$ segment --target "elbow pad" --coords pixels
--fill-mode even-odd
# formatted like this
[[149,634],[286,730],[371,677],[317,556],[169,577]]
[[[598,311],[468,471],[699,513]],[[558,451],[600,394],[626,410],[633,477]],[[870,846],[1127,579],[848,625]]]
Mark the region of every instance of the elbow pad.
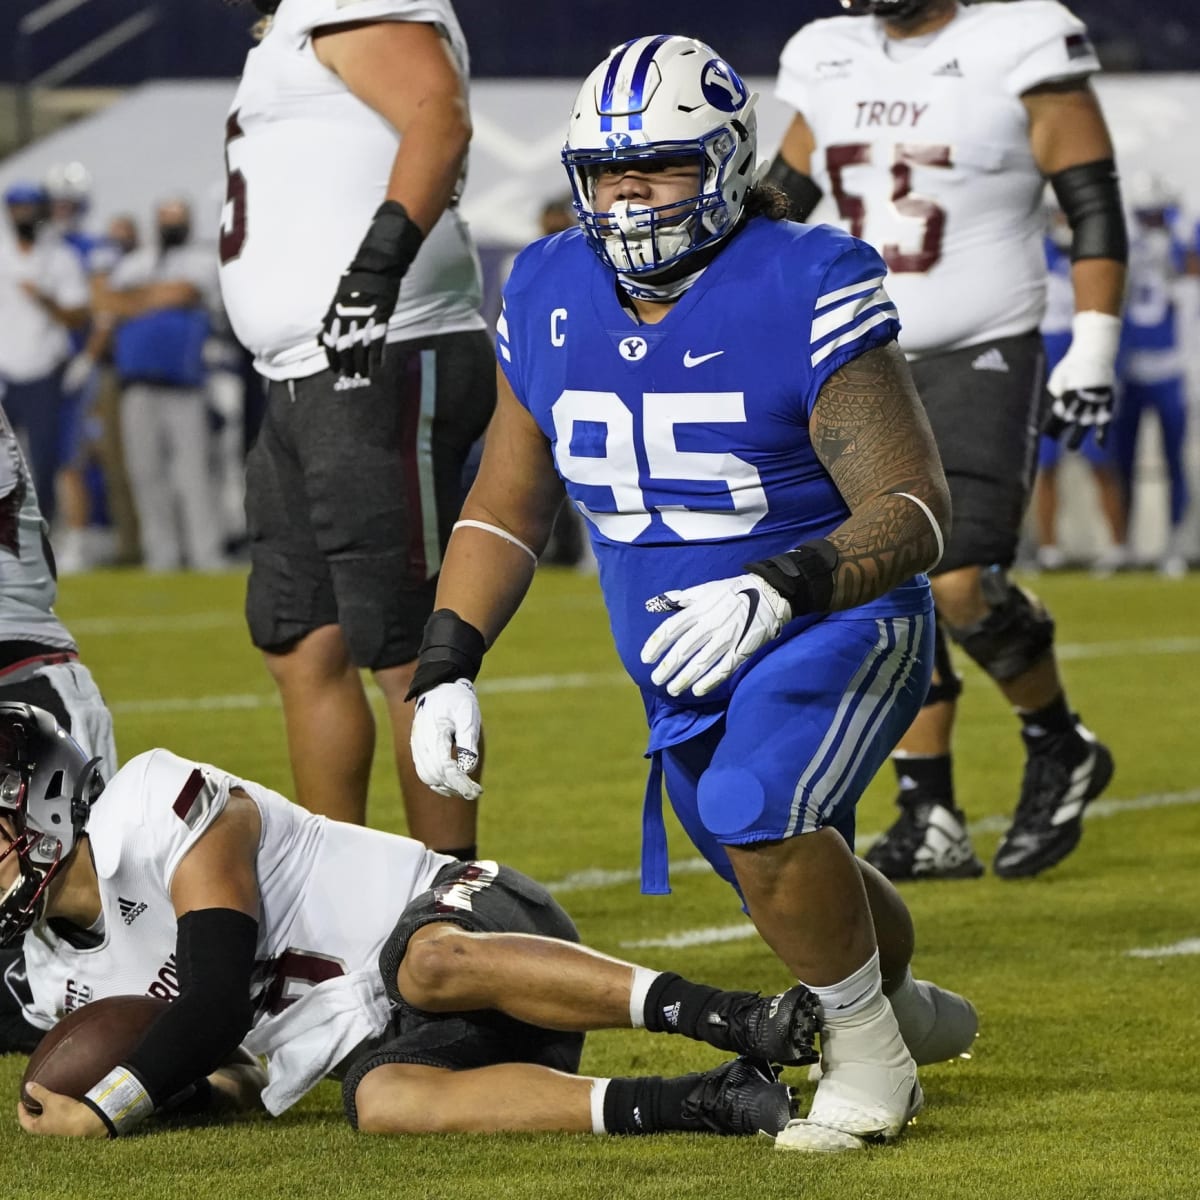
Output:
[[1105,258],[1124,263],[1128,260],[1128,235],[1121,199],[1117,171],[1111,158],[1067,168],[1048,178],[1072,231],[1071,262],[1091,258]]
[[781,156],[777,154],[762,181],[783,191],[787,197],[790,205],[789,218],[795,221],[804,222],[816,207],[823,195],[822,189],[809,176],[792,168]]

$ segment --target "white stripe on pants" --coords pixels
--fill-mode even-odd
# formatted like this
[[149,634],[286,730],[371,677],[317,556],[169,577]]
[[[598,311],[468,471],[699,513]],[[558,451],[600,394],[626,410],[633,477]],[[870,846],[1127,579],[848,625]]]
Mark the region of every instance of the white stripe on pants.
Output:
[[150,570],[172,570],[185,564],[197,570],[212,570],[223,565],[222,533],[209,457],[209,433],[205,390],[144,383],[129,383],[122,392],[121,426],[126,467],[140,524],[144,565]]

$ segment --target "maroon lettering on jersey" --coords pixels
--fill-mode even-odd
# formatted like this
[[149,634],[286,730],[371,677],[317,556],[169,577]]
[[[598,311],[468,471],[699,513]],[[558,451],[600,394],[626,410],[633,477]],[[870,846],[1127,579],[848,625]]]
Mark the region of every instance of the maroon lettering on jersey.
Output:
[[147,989],[147,995],[163,999],[169,1002],[178,997],[181,990],[175,956],[173,953],[159,971],[156,978]]
[[63,1005],[63,1014],[68,1014],[90,1002],[93,996],[93,990],[90,985],[80,983],[72,979],[68,979],[65,990]]
[[284,1011],[315,986],[345,974],[345,963],[340,959],[316,953],[289,949],[276,958],[256,963],[255,978],[262,986],[262,990],[255,1000],[258,1010],[274,1015]]
[[893,101],[864,101],[856,102],[856,127],[861,128],[875,127],[884,128],[916,128],[930,106],[929,102],[920,103],[897,100]]

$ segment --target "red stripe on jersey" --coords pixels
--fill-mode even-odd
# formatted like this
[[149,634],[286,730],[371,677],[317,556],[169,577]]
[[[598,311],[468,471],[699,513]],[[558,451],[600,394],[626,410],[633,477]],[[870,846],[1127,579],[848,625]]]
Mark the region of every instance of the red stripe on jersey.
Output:
[[424,528],[418,456],[418,438],[421,415],[422,387],[422,354],[418,351],[407,355],[400,389],[401,421],[401,463],[407,506],[407,567],[412,581],[424,581],[427,577],[427,565],[424,541]]
[[189,776],[173,805],[173,810],[178,817],[186,823],[191,809],[204,784],[203,776],[199,769],[194,769]]

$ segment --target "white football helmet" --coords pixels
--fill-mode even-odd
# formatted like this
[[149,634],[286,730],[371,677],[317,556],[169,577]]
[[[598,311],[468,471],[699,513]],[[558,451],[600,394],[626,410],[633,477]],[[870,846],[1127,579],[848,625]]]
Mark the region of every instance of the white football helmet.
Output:
[[3,701],[0,705],[0,816],[6,820],[7,830],[0,829],[0,862],[15,854],[19,868],[16,879],[0,898],[0,945],[12,944],[40,917],[47,899],[47,887],[73,850],[104,784],[98,770],[100,758],[88,759],[77,743],[60,727],[51,713],[29,704]]
[[[662,35],[635,39],[615,48],[584,82],[574,104],[562,157],[570,179],[578,218],[589,243],[605,263],[624,277],[654,279],[702,248],[716,243],[735,230],[754,179],[756,145],[755,94],[750,91],[733,69],[708,46],[690,37]],[[700,169],[700,189],[692,199],[657,208],[619,202],[612,211],[596,211],[593,203],[596,171],[615,162],[644,163],[658,159],[686,159],[694,156]]]

